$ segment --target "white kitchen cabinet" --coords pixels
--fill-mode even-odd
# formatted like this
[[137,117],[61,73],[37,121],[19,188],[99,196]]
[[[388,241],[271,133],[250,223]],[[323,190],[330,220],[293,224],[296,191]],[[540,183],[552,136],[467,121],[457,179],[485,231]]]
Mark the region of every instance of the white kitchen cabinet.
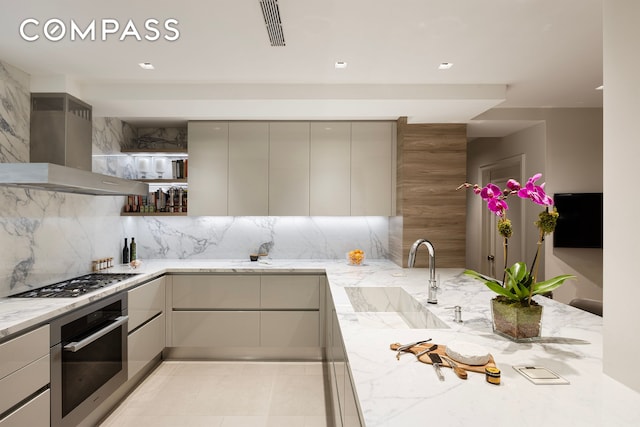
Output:
[[362,423],[358,406],[358,400],[353,386],[353,382],[339,323],[330,290],[326,291],[326,305],[328,312],[325,319],[326,323],[326,353],[328,366],[329,379],[331,394],[331,408],[333,412],[334,426],[351,427],[361,427]]
[[228,167],[229,145],[229,124],[224,122],[200,121],[188,122],[188,150],[189,158],[188,181],[189,190],[188,207],[188,216],[226,216],[228,212],[228,178],[229,171]]
[[229,170],[228,193],[228,216],[268,216],[269,166],[269,122],[229,122],[229,145],[228,166]]
[[303,309],[318,310],[320,307],[320,277],[313,275],[263,275],[261,278],[261,309]]
[[138,373],[151,361],[160,354],[165,347],[165,317],[164,313],[160,313],[143,326],[128,335],[128,379],[132,378]]
[[128,332],[131,332],[147,321],[160,314],[164,311],[165,303],[165,275],[149,282],[134,288],[128,291]]
[[324,292],[320,285],[320,275],[254,274],[185,274],[171,276],[171,310],[169,323],[171,327],[169,356],[180,358],[208,357],[217,358],[279,358],[283,357],[318,358],[322,344],[322,304]]
[[299,347],[320,347],[320,276],[314,275],[261,275],[261,338],[260,345],[264,347],[282,347],[286,348]]
[[[24,400],[29,399],[20,407],[8,414],[0,420],[1,427],[24,425],[43,426],[48,425],[49,419],[47,410],[46,424],[38,413],[45,405],[48,410],[49,405],[48,393],[43,394],[41,389],[50,383],[50,366],[49,345],[50,341],[49,326],[45,325],[37,329],[11,339],[0,344],[0,413],[3,413]],[[26,424],[22,424],[24,420],[29,422]]]
[[271,122],[269,126],[269,215],[276,216],[309,216],[309,175],[310,161],[309,157],[310,145],[310,122]]
[[173,275],[172,347],[227,347],[240,346],[244,347],[259,346],[260,332],[260,275],[231,275],[196,274],[192,275]]
[[320,315],[318,311],[262,311],[260,323],[261,327],[260,332],[260,345],[264,347],[281,347],[285,348],[298,347],[316,347],[320,346]]
[[260,311],[174,311],[173,316],[173,347],[257,347],[260,343]]
[[260,282],[260,306],[261,310],[260,327],[260,346],[265,347],[279,347],[287,349],[298,347],[320,347],[320,276],[314,275],[277,275],[262,275]]
[[141,371],[144,367],[161,353],[165,347],[165,334],[166,322],[164,313],[166,301],[166,276],[162,276],[134,288],[128,291],[128,313],[129,317],[128,326],[128,379],[132,378]]
[[392,185],[394,127],[392,122],[353,122],[351,129],[351,215],[356,216],[391,216],[393,191]]
[[329,215],[338,216],[351,216],[351,180],[350,176],[351,162],[351,122],[311,122],[310,129],[310,216],[317,216]]
[[0,419],[0,427],[50,427],[50,390],[46,389],[4,417]]
[[355,389],[353,386],[353,382],[350,368],[347,362],[345,366],[345,378],[344,401],[342,409],[343,427],[361,427],[362,423],[359,412],[358,405],[358,399],[355,393]]
[[205,309],[209,310],[232,309],[258,309],[260,305],[260,275],[229,275],[196,274],[192,275],[173,275],[173,310],[194,310]]
[[239,121],[225,122],[195,121],[188,124],[189,144],[189,215],[244,216],[350,216],[390,216],[394,213],[395,181],[395,123],[390,121],[320,122],[283,122]]
[[27,366],[31,363],[45,355],[49,355],[50,339],[49,325],[44,326],[24,334],[18,336],[0,344],[0,379]]

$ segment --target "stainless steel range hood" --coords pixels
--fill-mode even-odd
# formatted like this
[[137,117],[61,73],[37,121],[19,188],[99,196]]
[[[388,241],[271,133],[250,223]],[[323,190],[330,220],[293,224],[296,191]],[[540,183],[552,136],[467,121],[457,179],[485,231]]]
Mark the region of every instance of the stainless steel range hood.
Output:
[[2,163],[0,167],[0,184],[7,186],[92,195],[148,195],[148,184],[82,170],[50,163]]
[[63,192],[94,195],[148,195],[148,184],[91,172],[92,130],[91,106],[67,94],[61,93],[34,93],[31,97],[31,124],[30,155],[31,163],[0,163],[0,185]]

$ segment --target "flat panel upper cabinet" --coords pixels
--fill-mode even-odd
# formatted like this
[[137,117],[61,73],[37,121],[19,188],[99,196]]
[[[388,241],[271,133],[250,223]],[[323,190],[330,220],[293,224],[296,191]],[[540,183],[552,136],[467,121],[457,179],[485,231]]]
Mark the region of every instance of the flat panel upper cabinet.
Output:
[[392,173],[393,143],[394,139],[393,132],[394,128],[392,122],[353,122],[351,138],[351,216],[392,216]]
[[229,127],[229,195],[228,216],[268,216],[269,166],[269,122],[230,122]]
[[189,199],[188,216],[226,216],[228,212],[228,158],[229,124],[224,122],[196,121],[188,123],[188,138],[189,172],[188,180],[189,192]]
[[309,138],[310,126],[309,122],[271,122],[269,132],[269,215],[278,216],[309,216]]
[[347,216],[351,215],[350,206],[350,166],[351,122],[311,122],[310,130],[310,215],[315,216],[327,215],[342,216]]

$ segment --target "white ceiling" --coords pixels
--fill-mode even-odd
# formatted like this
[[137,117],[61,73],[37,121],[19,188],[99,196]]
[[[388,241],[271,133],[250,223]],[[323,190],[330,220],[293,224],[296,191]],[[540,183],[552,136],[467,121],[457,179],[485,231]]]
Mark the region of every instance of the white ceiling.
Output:
[[[474,117],[492,107],[602,107],[602,92],[594,89],[602,83],[602,0],[279,0],[286,47],[271,47],[258,0],[113,0],[100,2],[81,0],[0,0],[0,59],[31,74],[32,91],[69,91],[93,105],[96,116],[112,116],[140,124],[197,119],[393,119],[406,115],[410,122],[469,122],[470,134],[498,136],[526,126],[528,122],[506,124],[488,120],[474,123]],[[40,26],[27,26],[28,34],[41,34],[45,21],[58,17],[69,27],[71,19],[83,29],[91,20],[116,19],[123,27],[131,18],[144,37],[144,21],[149,18],[178,20],[179,40],[137,41],[133,36],[119,42],[120,32],[104,41],[74,40],[49,41],[42,37],[33,43],[22,40],[18,30],[25,17],[40,20]],[[148,72],[139,68],[139,62],[152,62],[156,69]],[[347,61],[348,68],[335,70],[334,61]],[[440,62],[454,63],[450,70],[437,70]]]

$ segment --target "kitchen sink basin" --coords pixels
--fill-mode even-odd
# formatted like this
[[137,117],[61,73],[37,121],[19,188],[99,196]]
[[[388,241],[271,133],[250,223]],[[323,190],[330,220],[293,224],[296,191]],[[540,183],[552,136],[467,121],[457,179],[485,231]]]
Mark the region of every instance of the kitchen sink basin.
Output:
[[427,308],[401,287],[346,287],[344,288],[355,312],[396,313],[410,328],[429,329],[449,329],[448,325],[432,313]]

